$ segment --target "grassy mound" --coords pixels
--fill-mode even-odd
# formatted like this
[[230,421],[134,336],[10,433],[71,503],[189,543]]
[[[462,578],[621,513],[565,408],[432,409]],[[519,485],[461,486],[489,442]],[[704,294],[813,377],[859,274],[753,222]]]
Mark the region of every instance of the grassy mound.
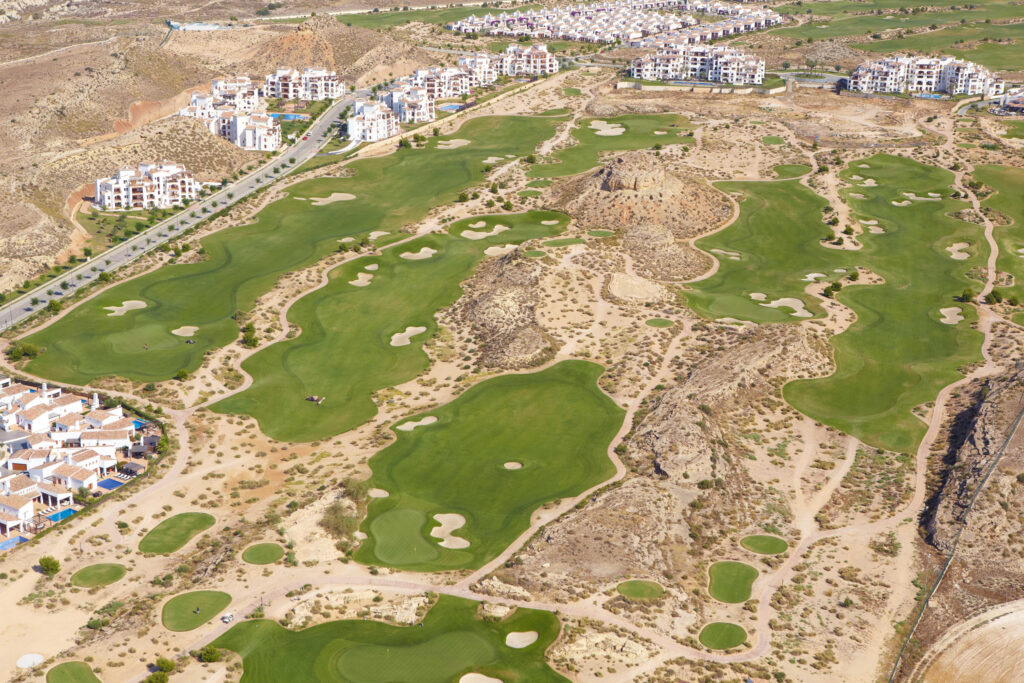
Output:
[[635,600],[651,600],[662,596],[665,592],[663,587],[659,584],[653,581],[645,580],[628,580],[617,585],[616,590],[625,597]]
[[178,514],[163,521],[143,537],[139,544],[140,553],[168,554],[176,551],[182,547],[197,534],[213,526],[215,519],[211,514],[196,512],[188,512]]
[[127,570],[123,565],[112,563],[103,563],[86,566],[73,574],[70,580],[72,585],[85,588],[105,586],[116,582],[125,576]]
[[761,138],[763,144],[768,145],[781,145],[785,144],[785,139],[779,136],[771,135],[766,135]]
[[276,543],[262,543],[250,546],[242,553],[242,560],[250,564],[259,565],[271,564],[278,561],[284,556],[285,552],[283,547]]
[[46,675],[46,683],[101,683],[99,678],[94,674],[90,665],[84,662],[74,661],[70,661],[55,666],[48,671]]
[[722,650],[740,646],[746,641],[746,631],[740,626],[726,622],[716,622],[706,625],[701,631],[698,637],[701,643],[710,649],[717,650]]
[[600,238],[605,238],[614,236],[616,232],[609,230],[596,229],[588,231],[588,234],[593,237]]
[[177,632],[191,631],[201,626],[216,616],[230,604],[232,598],[229,594],[218,591],[196,591],[175,596],[165,603],[162,612],[162,623],[169,630]]
[[713,598],[725,603],[739,603],[744,602],[750,598],[752,585],[758,575],[757,569],[743,562],[723,561],[712,564],[709,570],[709,592]]
[[774,170],[778,178],[787,179],[796,178],[807,174],[813,169],[809,166],[800,164],[782,164],[774,166]]
[[652,327],[659,328],[666,328],[670,327],[674,325],[673,321],[661,318],[653,318],[645,321],[646,324]]
[[563,239],[550,240],[543,242],[543,246],[551,248],[565,247],[580,244],[584,244],[585,240],[581,238],[561,238]]
[[546,255],[546,252],[541,250],[529,250],[523,253],[525,257],[532,258],[540,258]]
[[779,537],[766,535],[751,535],[743,538],[740,542],[743,547],[752,552],[760,554],[774,555],[783,553],[789,548],[788,543]]

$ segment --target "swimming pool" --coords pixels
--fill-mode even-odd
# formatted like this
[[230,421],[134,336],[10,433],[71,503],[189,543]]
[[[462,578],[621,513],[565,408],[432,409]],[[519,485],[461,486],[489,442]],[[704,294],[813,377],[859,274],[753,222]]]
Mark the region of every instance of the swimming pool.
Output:
[[0,551],[6,551],[11,549],[22,543],[26,542],[30,539],[22,536],[16,536],[0,543]]
[[75,514],[77,512],[70,508],[66,508],[52,514],[46,516],[55,523],[63,520]]
[[106,478],[98,482],[98,486],[109,491],[115,490],[124,484],[124,482],[116,479],[110,478]]
[[455,112],[460,111],[463,105],[451,103],[453,104],[447,104],[439,105],[438,108],[444,111]]
[[142,420],[135,419],[137,420],[133,420],[133,425],[136,430],[140,430],[144,428],[148,423]]
[[304,120],[308,118],[308,116],[302,114],[286,113],[270,113],[269,116],[276,119],[281,119],[285,121]]

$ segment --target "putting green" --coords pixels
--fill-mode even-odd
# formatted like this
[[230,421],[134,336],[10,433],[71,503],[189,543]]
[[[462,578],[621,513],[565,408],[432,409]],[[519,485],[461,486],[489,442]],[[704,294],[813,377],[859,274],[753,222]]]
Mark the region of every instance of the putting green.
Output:
[[659,328],[666,328],[671,327],[674,325],[673,321],[661,318],[653,318],[645,321],[646,324],[652,327]]
[[541,196],[542,193],[538,190],[532,189],[524,190],[518,192],[519,196],[526,198],[532,198]]
[[531,188],[541,188],[551,186],[553,183],[553,181],[544,179],[535,179],[537,180],[532,180],[527,183],[526,187]]
[[[264,434],[283,441],[313,441],[341,433],[369,421],[377,412],[373,392],[411,380],[429,367],[429,359],[422,346],[436,332],[435,312],[457,300],[461,293],[460,283],[468,277],[490,247],[561,233],[569,218],[561,213],[538,211],[519,214],[476,217],[454,223],[447,234],[430,234],[375,255],[356,259],[330,272],[328,284],[297,301],[288,312],[288,320],[302,331],[298,336],[271,346],[246,359],[242,366],[255,380],[249,388],[212,406],[215,412],[251,415],[257,419]],[[305,400],[309,396],[325,397],[322,403]]]
[[800,177],[808,173],[813,169],[809,166],[800,164],[783,164],[774,166],[774,170],[778,178],[784,179],[788,179]]
[[581,96],[582,92],[579,88],[573,87],[564,87],[563,90],[563,94],[568,97],[577,96]]
[[[272,203],[260,212],[252,224],[218,231],[201,240],[206,258],[195,264],[167,266],[115,287],[72,310],[68,315],[29,338],[47,350],[31,363],[30,372],[69,383],[86,384],[99,377],[117,375],[144,382],[170,379],[180,370],[196,370],[207,351],[227,345],[239,337],[238,323],[230,317],[240,310],[245,311],[285,273],[304,267],[337,250],[339,238],[364,236],[373,231],[394,231],[425,216],[431,208],[454,201],[460,191],[480,180],[485,158],[509,154],[524,156],[551,133],[558,119],[534,117],[484,117],[464,122],[456,138],[472,140],[472,144],[453,149],[437,149],[437,143],[450,137],[431,138],[424,148],[402,149],[391,155],[354,161],[349,167],[353,177],[323,177],[291,186],[288,197]],[[106,309],[130,300],[143,301],[147,306],[112,317]],[[171,332],[184,324],[199,327],[190,344]],[[318,205],[315,198],[329,198],[334,192],[355,195],[355,199]]]
[[[583,118],[571,133],[578,143],[554,153],[557,163],[533,165],[527,173],[529,177],[539,178],[561,177],[583,172],[599,164],[600,153],[608,151],[619,151],[649,148],[656,144],[673,144],[682,142],[678,136],[679,132],[688,131],[693,127],[686,118],[675,115],[627,115],[605,119]],[[609,130],[613,129],[622,130],[620,134],[598,135],[606,130],[592,127],[594,121],[604,121]],[[655,131],[664,132],[656,136]]]
[[763,144],[771,146],[777,145],[781,145],[785,144],[785,139],[779,136],[771,135],[766,135],[761,138]]
[[997,226],[994,232],[999,248],[997,267],[999,271],[1012,274],[1014,278],[1014,285],[1009,287],[998,287],[999,291],[1009,296],[1016,296],[1024,302],[1024,194],[1021,190],[1024,186],[1024,169],[1002,166],[984,165],[975,167],[974,179],[996,190],[982,202],[983,206],[999,211],[1009,217],[1012,221],[1011,225]]
[[616,590],[625,597],[636,600],[651,600],[662,596],[665,592],[663,587],[659,584],[653,581],[645,580],[628,580],[617,585]]
[[[437,422],[407,431],[396,431],[397,440],[370,459],[371,486],[390,492],[389,497],[372,499],[362,529],[369,536],[353,557],[366,564],[383,564],[409,570],[428,571],[479,567],[502,551],[529,526],[531,513],[546,502],[576,495],[615,473],[606,451],[621,423],[624,412],[596,386],[603,368],[585,361],[565,361],[537,373],[498,376],[473,386],[449,404],[430,412]],[[437,528],[436,514],[460,514],[466,521],[453,529],[451,547],[442,547],[431,531]],[[518,469],[505,468],[510,461],[522,464]]]
[[751,535],[743,538],[740,542],[744,548],[758,554],[775,555],[785,552],[788,548],[788,544],[785,540],[775,536],[763,535]]
[[263,543],[250,546],[242,553],[242,560],[250,564],[259,565],[270,564],[279,561],[284,555],[284,549],[278,543]]
[[726,622],[716,622],[706,625],[701,631],[698,637],[701,643],[710,649],[721,650],[737,647],[745,643],[747,635],[745,630],[738,625]]
[[117,582],[126,575],[126,568],[122,565],[114,563],[104,563],[91,565],[83,568],[73,574],[70,580],[73,586],[88,588],[104,586]]
[[532,258],[540,258],[546,255],[546,252],[539,250],[529,250],[523,253],[525,257]]
[[[215,641],[213,645],[238,652],[242,657],[245,683],[274,683],[285,680],[334,682],[387,683],[402,681],[421,683],[449,683],[472,671],[507,681],[558,682],[567,680],[546,665],[543,653],[557,636],[560,628],[558,619],[549,612],[519,609],[502,621],[481,620],[476,616],[479,602],[443,595],[417,626],[396,626],[369,620],[334,621],[298,631],[289,630],[270,620],[252,620],[239,623]],[[536,631],[538,642],[527,648],[517,649],[506,646],[505,639],[510,632]]]
[[143,537],[139,544],[140,553],[168,554],[176,551],[182,547],[197,534],[211,527],[215,522],[215,517],[206,513],[189,512],[176,515],[163,521]]
[[175,596],[166,602],[162,610],[162,623],[169,630],[177,632],[191,631],[201,626],[216,616],[230,604],[231,596],[223,591],[196,591]]
[[[911,412],[914,406],[933,400],[940,388],[962,376],[957,368],[980,358],[981,335],[968,326],[977,316],[972,306],[959,304],[965,322],[954,325],[940,323],[940,308],[959,306],[955,299],[965,287],[978,286],[966,277],[967,270],[984,263],[986,255],[980,227],[947,216],[968,204],[948,198],[952,173],[900,157],[878,155],[859,161],[841,173],[851,186],[846,192],[855,218],[876,222],[885,234],[864,233],[858,238],[864,246],[859,252],[827,249],[818,241],[832,231],[820,221],[825,201],[797,181],[718,183],[720,190],[743,193],[740,218],[727,229],[696,242],[701,249],[739,254],[741,259],[721,258],[718,272],[709,279],[692,284],[685,296],[695,311],[708,318],[730,317],[758,322],[796,322],[798,310],[779,300],[796,299],[815,318],[823,314],[815,299],[803,293],[810,276],[820,281],[837,280],[860,265],[885,278],[882,285],[845,287],[836,297],[857,312],[857,321],[843,333],[832,338],[838,371],[827,378],[793,381],[784,388],[785,399],[800,411],[877,447],[903,452],[913,452],[926,426]],[[975,253],[966,260],[953,260],[945,248],[959,241],[972,242]],[[764,305],[778,300],[779,309]],[[927,200],[911,200],[904,192]],[[873,179],[875,187],[862,184]]]
[[745,563],[730,561],[723,561],[712,564],[709,569],[709,592],[713,598],[722,602],[731,603],[739,603],[744,602],[750,598],[752,585],[758,575],[757,569]]
[[55,666],[48,671],[46,675],[46,683],[101,683],[99,678],[94,674],[90,665],[84,662],[74,661],[70,661]]

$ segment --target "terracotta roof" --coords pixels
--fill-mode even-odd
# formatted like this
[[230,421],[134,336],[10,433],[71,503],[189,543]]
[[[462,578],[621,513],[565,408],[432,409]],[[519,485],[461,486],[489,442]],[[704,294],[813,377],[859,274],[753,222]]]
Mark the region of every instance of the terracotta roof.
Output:
[[90,439],[102,439],[107,440],[130,439],[130,433],[126,430],[117,430],[96,429],[84,431],[81,435],[81,440]]
[[104,429],[109,430],[126,430],[131,431],[134,427],[134,420],[130,418],[123,418],[110,424],[104,425]]
[[61,485],[49,482],[41,482],[37,484],[39,489],[44,492],[54,495],[58,495],[71,494],[71,491],[65,487]]
[[31,390],[31,387],[23,384],[14,384],[0,391],[0,397],[15,396]]
[[25,475],[20,475],[9,481],[8,486],[9,490],[15,493],[30,488],[35,487],[37,483]]
[[40,449],[32,449],[30,448],[15,452],[10,459],[21,460],[25,460],[41,458],[45,460],[49,455],[49,451]]
[[42,443],[53,443],[53,439],[43,434],[30,434],[27,438],[28,443],[33,446],[38,445]]
[[46,415],[51,410],[52,406],[46,404],[42,404],[25,409],[20,412],[20,416],[26,420],[33,421],[42,416]]
[[20,509],[33,502],[33,498],[14,494],[0,495],[0,505],[5,505],[14,509]]
[[96,475],[93,471],[73,465],[65,464],[58,467],[54,470],[53,475],[61,477],[76,479],[80,481],[85,481],[90,477]]
[[86,418],[102,422],[112,418],[116,419],[120,417],[114,414],[109,411],[102,409],[96,409],[85,415]]
[[0,521],[9,523],[12,522],[16,522],[20,520],[18,518],[5,512],[0,511]]
[[94,458],[100,457],[100,454],[90,449],[82,449],[84,450],[78,451],[71,455],[71,462],[77,463]]

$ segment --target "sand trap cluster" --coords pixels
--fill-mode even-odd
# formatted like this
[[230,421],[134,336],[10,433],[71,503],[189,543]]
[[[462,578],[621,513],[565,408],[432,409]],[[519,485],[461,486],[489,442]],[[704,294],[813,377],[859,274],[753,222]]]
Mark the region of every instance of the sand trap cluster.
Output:
[[611,123],[601,120],[594,120],[590,123],[589,128],[596,131],[595,135],[602,136],[620,136],[625,132],[625,128],[619,124]]
[[172,334],[181,337],[191,337],[199,330],[199,326],[182,326],[178,328],[171,331]]
[[470,144],[472,141],[465,139],[452,139],[450,140],[442,140],[437,143],[437,149],[446,150],[459,148]]
[[374,264],[369,264],[364,267],[364,270],[369,271],[377,271],[379,267],[379,264],[373,263]]
[[339,243],[351,243],[355,241],[356,240],[352,237],[346,237],[338,240]]
[[970,245],[968,242],[958,242],[946,248],[946,251],[949,252],[951,258],[955,260],[966,260],[970,257],[969,253],[965,251]]
[[395,429],[399,431],[410,432],[418,427],[425,426],[436,423],[438,418],[435,416],[427,416],[415,421],[409,421],[397,426]]
[[813,273],[809,273],[802,278],[802,281],[813,282],[820,278],[824,278],[828,276],[823,273],[811,272]]
[[489,165],[493,165],[505,161],[505,158],[498,156],[491,156],[484,159],[482,163]]
[[372,488],[368,490],[367,495],[371,498],[386,498],[390,496],[389,492],[385,490],[377,488]]
[[903,207],[911,205],[913,201],[909,200],[898,201],[892,200],[891,204],[898,207]]
[[667,133],[667,131],[654,131],[653,134],[656,135],[666,135]]
[[757,301],[766,301],[768,298],[766,294],[759,292],[754,292],[749,295],[752,300]]
[[461,232],[461,236],[467,239],[475,240],[479,240],[494,236],[510,229],[508,226],[498,224],[491,230],[486,232],[477,230],[465,230]]
[[877,183],[875,179],[869,178],[860,184],[861,187],[876,187]]
[[496,678],[477,673],[470,673],[460,676],[459,683],[504,683],[501,679]]
[[709,250],[713,253],[718,255],[723,256],[731,260],[740,260],[741,254],[737,252],[730,251],[716,248]]
[[960,307],[946,307],[948,308],[943,308],[939,311],[942,316],[940,322],[949,325],[955,325],[964,319]]
[[371,241],[390,234],[388,231],[372,231],[367,238]]
[[404,252],[400,254],[400,258],[408,260],[422,260],[427,259],[437,253],[437,250],[429,247],[422,247],[418,252]]
[[129,311],[134,310],[143,309],[147,307],[146,302],[139,300],[124,300],[120,306],[111,306],[105,307],[105,310],[112,311],[108,315],[108,317],[113,317],[122,316]]
[[327,197],[311,197],[310,199],[313,206],[321,206],[343,201],[349,201],[357,198],[355,195],[347,193],[336,192]]
[[504,245],[497,245],[489,247],[484,251],[485,255],[490,256],[495,256],[507,254],[515,250],[518,245],[512,244],[506,244]]
[[363,272],[364,273],[359,273],[355,280],[350,280],[348,284],[359,287],[364,287],[370,284],[374,276],[372,274]]
[[504,462],[503,467],[508,470],[517,470],[523,467],[522,463],[515,461]]
[[507,634],[505,642],[508,647],[516,649],[522,649],[536,642],[539,634],[535,631],[526,631],[518,632],[514,631]]
[[919,196],[912,192],[904,192],[903,195],[914,201],[941,201],[941,195],[934,193],[928,193],[929,196],[925,197]]
[[[770,308],[778,308],[787,307],[793,309],[792,316],[802,318],[808,318],[814,315],[807,310],[804,302],[800,299],[792,297],[785,297],[779,299],[773,300],[767,303],[762,303],[759,305]],[[767,296],[762,293],[751,293],[751,298],[757,301],[767,301]]]
[[853,192],[849,193],[849,196],[858,199],[866,199],[865,195],[857,193],[851,193]]
[[452,535],[455,530],[462,528],[465,524],[465,519],[463,515],[455,513],[443,513],[434,515],[434,519],[441,524],[430,531],[432,537],[441,539],[439,546],[449,549],[463,549],[470,546],[470,542],[463,538]]
[[622,273],[614,273],[611,277],[609,284],[609,291],[615,297],[623,300],[645,302],[661,300],[665,297],[665,290],[661,285],[638,276]]
[[400,333],[393,334],[390,341],[390,345],[394,347],[409,345],[412,337],[425,332],[427,328],[422,326],[410,326]]

